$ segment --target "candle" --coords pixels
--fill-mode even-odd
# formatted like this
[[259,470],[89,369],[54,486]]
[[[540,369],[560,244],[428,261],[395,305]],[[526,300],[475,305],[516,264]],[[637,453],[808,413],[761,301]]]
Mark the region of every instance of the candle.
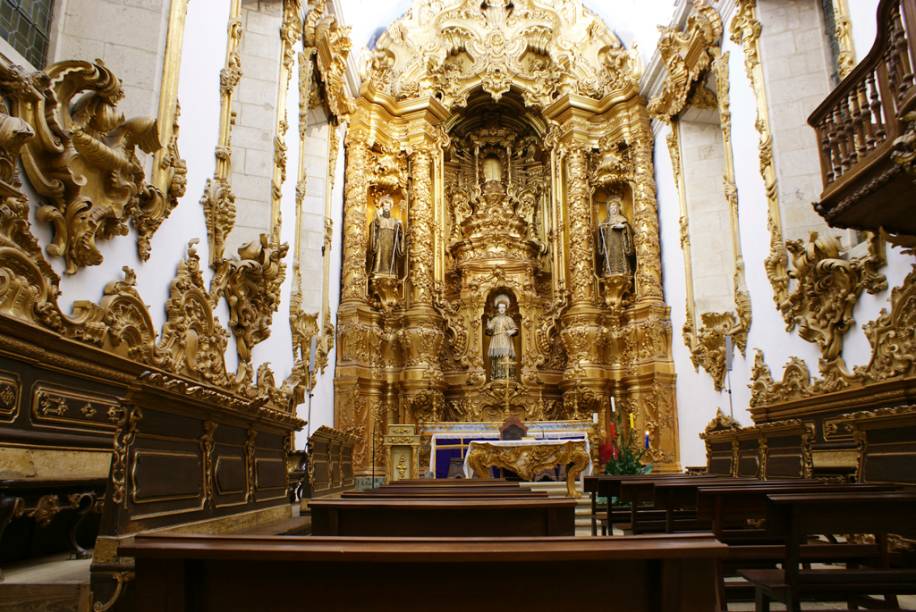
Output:
[[630,428],[633,429],[635,428],[635,416],[632,412],[629,415],[629,420]]
[[592,413],[592,422],[595,424],[599,423],[598,422],[599,416],[597,412],[593,412],[595,413]]
[[648,430],[646,431],[645,432],[644,445],[645,449],[649,449],[650,441],[650,435]]
[[610,405],[611,413],[614,413],[615,411],[615,398],[612,396],[611,395],[610,401]]

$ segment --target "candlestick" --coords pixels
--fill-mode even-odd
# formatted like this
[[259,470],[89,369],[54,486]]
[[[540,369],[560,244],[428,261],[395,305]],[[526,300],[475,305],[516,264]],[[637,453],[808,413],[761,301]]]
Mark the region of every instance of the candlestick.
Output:
[[645,431],[644,445],[645,449],[649,450],[650,440],[650,435],[649,431]]
[[630,428],[633,429],[635,428],[635,416],[632,412],[629,415],[629,420]]

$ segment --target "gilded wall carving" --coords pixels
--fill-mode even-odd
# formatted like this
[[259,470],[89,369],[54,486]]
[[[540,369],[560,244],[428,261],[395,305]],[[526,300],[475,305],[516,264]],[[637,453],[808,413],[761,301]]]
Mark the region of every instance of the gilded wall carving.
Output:
[[[461,2],[446,8],[431,0],[420,0],[381,36],[366,66],[366,83],[351,115],[346,145],[342,288],[336,375],[335,416],[337,427],[357,435],[357,471],[367,474],[372,463],[366,448],[387,423],[499,420],[511,413],[530,419],[587,419],[597,411],[604,432],[610,390],[629,401],[640,425],[653,431],[652,458],[661,471],[678,466],[677,429],[669,311],[662,301],[658,224],[649,115],[638,93],[634,55],[579,1]],[[609,194],[619,200],[614,224],[632,229],[632,273],[600,277],[595,243]],[[402,224],[407,240],[404,268],[384,275],[367,264],[370,232],[379,213]]]
[[[746,284],[739,229],[738,202],[732,146],[728,56],[719,49],[724,26],[717,11],[704,1],[695,0],[683,31],[673,28],[665,28],[658,46],[668,73],[662,91],[650,104],[648,109],[659,119],[670,124],[671,131],[667,138],[680,204],[680,240],[684,258],[686,285],[686,317],[682,332],[685,343],[691,352],[691,360],[695,368],[702,368],[711,376],[716,390],[722,390],[726,376],[726,336],[730,337],[740,352],[745,353],[751,318],[751,304]],[[721,136],[723,175],[723,204],[728,215],[733,263],[732,278],[733,310],[697,312],[693,270],[694,252],[704,245],[691,245],[689,199],[697,196],[689,191],[681,152],[683,141],[680,115],[689,108],[717,110]],[[711,80],[715,85],[715,93],[707,85]]]
[[199,240],[195,239],[188,243],[186,258],[180,263],[175,277],[170,286],[169,297],[165,305],[167,319],[162,331],[159,347],[162,353],[160,363],[166,370],[218,386],[227,386],[229,382],[224,359],[228,335],[213,311],[212,303],[201,272],[200,259],[195,246]]
[[[855,258],[842,251],[835,238],[821,238],[815,233],[806,241],[784,241],[769,107],[760,52],[760,39],[763,26],[757,18],[756,0],[739,0],[737,12],[731,23],[731,39],[744,47],[746,73],[754,91],[757,104],[756,126],[759,136],[759,163],[768,201],[768,223],[770,234],[770,253],[765,262],[767,274],[774,292],[774,298],[790,332],[797,326],[802,337],[818,344],[824,362],[837,364],[834,376],[843,378],[843,365],[838,359],[842,349],[842,339],[852,322],[852,312],[862,292],[877,293],[886,288],[886,281],[879,271],[884,265],[884,246],[876,236],[871,236],[867,255]],[[841,33],[840,28],[848,28],[848,18],[844,19],[842,0],[833,3],[837,14],[838,39],[841,49],[841,73],[844,61],[848,65],[851,41],[848,31]]]
[[236,375],[238,381],[250,382],[253,377],[251,353],[253,346],[269,337],[273,315],[279,307],[281,286],[285,278],[286,266],[284,259],[289,249],[288,245],[274,242],[265,234],[261,234],[258,242],[250,242],[238,247],[238,257],[224,260],[220,263],[210,287],[211,302],[214,307],[219,296],[225,297],[229,310],[229,326],[236,340],[236,349],[239,359],[239,369]]
[[854,389],[892,379],[912,377],[916,371],[916,337],[913,326],[916,321],[916,267],[900,285],[892,290],[889,310],[883,309],[878,318],[864,325],[863,329],[871,347],[871,359],[866,365],[847,370],[841,360],[832,362],[821,361],[821,378],[813,379],[804,361],[796,357],[791,358],[786,366],[781,380],[775,381],[761,351],[756,350],[751,385],[751,406],[765,406],[807,398],[823,394]]
[[103,260],[95,242],[127,234],[129,221],[137,228],[141,258],[148,254],[150,236],[172,209],[172,196],[147,183],[138,151],[153,153],[161,148],[156,120],[152,118],[125,118],[117,106],[124,95],[120,80],[101,62],[66,61],[53,64],[41,72],[25,75],[16,67],[0,65],[0,81],[8,93],[9,113],[29,123],[37,138],[27,140],[21,151],[23,166],[30,183],[41,199],[36,218],[52,227],[53,237],[47,248],[47,255],[63,258],[66,273],[73,274],[81,267],[97,265]]
[[233,99],[242,76],[240,47],[243,33],[241,18],[241,0],[230,0],[230,8],[227,29],[227,44],[224,66],[220,73],[220,104],[218,141],[215,150],[216,165],[213,177],[208,179],[200,203],[204,211],[207,229],[209,261],[214,268],[223,257],[225,241],[235,224],[236,211],[235,196],[230,182],[232,149],[231,138],[234,116],[232,109]]

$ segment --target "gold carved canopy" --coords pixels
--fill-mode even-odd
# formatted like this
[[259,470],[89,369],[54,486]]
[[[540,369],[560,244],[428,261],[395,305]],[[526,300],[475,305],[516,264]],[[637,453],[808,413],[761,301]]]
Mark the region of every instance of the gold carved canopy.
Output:
[[678,468],[677,423],[669,311],[662,294],[651,132],[645,102],[638,94],[638,61],[593,13],[576,0],[420,0],[381,36],[364,69],[363,83],[347,133],[342,285],[335,399],[335,425],[357,435],[356,471],[365,474],[381,462],[382,437],[387,424],[451,421],[500,421],[511,413],[530,420],[590,419],[598,413],[596,433],[605,431],[612,397],[618,409],[635,414],[638,430],[650,433],[650,457],[659,470]]

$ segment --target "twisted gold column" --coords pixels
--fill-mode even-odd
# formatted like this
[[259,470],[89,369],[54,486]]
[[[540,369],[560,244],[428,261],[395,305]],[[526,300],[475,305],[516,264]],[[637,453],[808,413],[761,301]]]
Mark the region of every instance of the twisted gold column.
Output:
[[368,146],[360,132],[348,132],[346,140],[347,154],[345,201],[344,206],[343,277],[341,303],[365,301],[367,293],[367,281],[365,261],[366,253],[366,211],[368,199],[369,178],[366,171],[368,164]]

